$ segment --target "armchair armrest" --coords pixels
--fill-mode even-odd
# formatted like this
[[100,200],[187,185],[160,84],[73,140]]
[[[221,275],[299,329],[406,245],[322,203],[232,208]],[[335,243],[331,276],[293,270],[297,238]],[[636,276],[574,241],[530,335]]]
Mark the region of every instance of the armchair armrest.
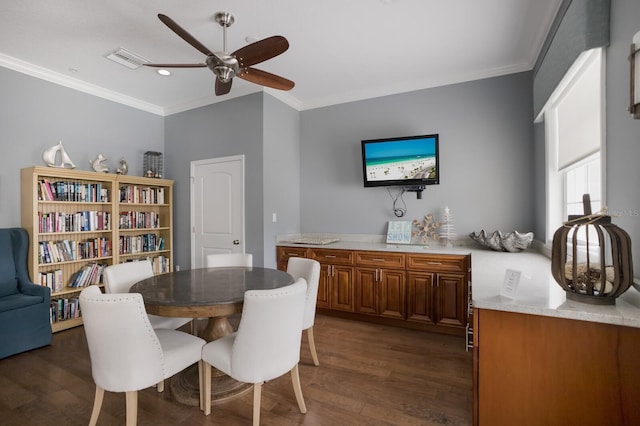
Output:
[[21,280],[19,284],[19,291],[25,294],[35,296],[39,296],[50,300],[51,291],[48,287],[35,284],[30,282],[26,282]]

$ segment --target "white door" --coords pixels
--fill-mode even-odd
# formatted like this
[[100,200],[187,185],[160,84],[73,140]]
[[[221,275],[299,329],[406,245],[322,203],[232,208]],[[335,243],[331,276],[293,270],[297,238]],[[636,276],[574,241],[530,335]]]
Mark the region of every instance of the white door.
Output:
[[244,155],[196,161],[191,162],[191,269],[205,267],[207,255],[219,253],[243,253],[245,249],[244,236]]

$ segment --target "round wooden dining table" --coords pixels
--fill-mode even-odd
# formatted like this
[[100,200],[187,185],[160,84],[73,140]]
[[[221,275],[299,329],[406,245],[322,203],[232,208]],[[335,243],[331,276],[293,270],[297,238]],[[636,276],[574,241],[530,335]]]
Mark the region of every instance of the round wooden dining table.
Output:
[[[280,288],[294,283],[293,277],[285,272],[274,269],[258,267],[219,267],[177,271],[159,275],[137,282],[130,289],[130,293],[141,293],[147,313],[156,315],[174,317],[207,318],[207,324],[198,334],[207,341],[213,341],[234,331],[228,319],[229,315],[242,312],[245,291]],[[190,405],[199,405],[199,393],[197,364],[172,377],[170,384],[173,395],[179,402]],[[216,372],[212,379],[212,402],[221,402],[239,395],[250,389],[252,385],[238,382],[220,372]]]

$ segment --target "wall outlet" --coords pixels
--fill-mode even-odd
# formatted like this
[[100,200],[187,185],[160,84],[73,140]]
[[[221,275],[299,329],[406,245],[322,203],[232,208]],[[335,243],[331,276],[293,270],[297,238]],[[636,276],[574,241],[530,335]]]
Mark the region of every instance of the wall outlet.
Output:
[[275,223],[277,222],[277,213],[272,213],[272,222]]

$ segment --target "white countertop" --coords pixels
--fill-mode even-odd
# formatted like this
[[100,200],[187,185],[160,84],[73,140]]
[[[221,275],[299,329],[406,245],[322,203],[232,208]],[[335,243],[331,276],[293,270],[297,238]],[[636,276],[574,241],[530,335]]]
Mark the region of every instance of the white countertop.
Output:
[[[412,253],[471,254],[472,264],[472,298],[474,307],[479,308],[588,321],[640,328],[640,292],[633,286],[617,299],[615,305],[594,305],[568,300],[564,291],[551,275],[550,259],[532,249],[517,253],[498,252],[483,248],[469,240],[462,244],[469,244],[446,249],[437,242],[429,246],[388,244],[384,243],[384,236],[353,236],[335,235],[341,241],[324,245],[312,245],[290,244],[286,242],[286,236],[278,238],[280,246],[323,248],[350,250],[367,250]],[[506,269],[519,271],[521,275],[515,298],[501,296]]]

